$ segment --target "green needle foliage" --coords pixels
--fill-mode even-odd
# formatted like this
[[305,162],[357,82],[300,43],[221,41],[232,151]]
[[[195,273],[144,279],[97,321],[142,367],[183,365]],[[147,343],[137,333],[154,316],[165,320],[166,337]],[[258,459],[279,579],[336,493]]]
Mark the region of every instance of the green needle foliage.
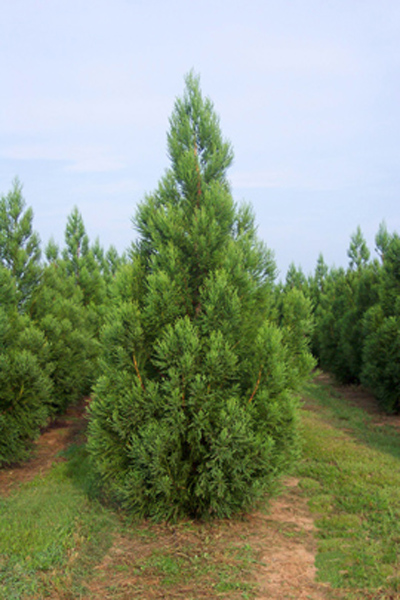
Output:
[[7,269],[0,265],[0,466],[26,458],[32,441],[39,433],[41,427],[46,423],[52,387],[48,371],[48,357],[49,349],[44,335],[34,326],[26,315],[20,315],[17,309],[18,292],[15,280]]
[[[82,218],[76,207],[67,220],[65,236],[66,246],[61,255],[55,243],[51,240],[45,250],[48,263],[43,269],[41,280],[34,291],[29,307],[29,315],[44,334],[49,344],[49,356],[51,375],[54,387],[51,405],[51,413],[62,413],[71,404],[78,401],[82,396],[90,394],[91,388],[98,375],[99,332],[103,321],[103,314],[106,310],[106,282],[94,255],[89,246],[89,241]],[[99,242],[95,252],[102,253]]]
[[382,258],[382,264],[378,289],[379,301],[365,314],[363,322],[365,339],[363,351],[363,367],[361,375],[362,382],[371,389],[385,411],[389,413],[400,413],[400,265],[400,236],[395,233],[390,236],[383,223],[375,239]]
[[[286,469],[297,452],[296,405],[292,392],[303,376],[303,367],[294,368],[295,359],[283,338],[289,335],[289,324],[284,334],[275,322],[273,282],[275,267],[272,255],[257,238],[253,216],[248,207],[236,208],[231,196],[226,171],[233,159],[232,147],[223,139],[211,100],[202,98],[198,78],[191,74],[186,78],[186,88],[183,98],[177,100],[170,122],[168,145],[171,167],[161,180],[155,193],[146,197],[137,212],[135,223],[140,236],[130,253],[130,262],[120,270],[115,283],[115,301],[103,333],[102,376],[96,385],[89,429],[89,446],[95,466],[108,492],[134,514],[158,519],[173,518],[186,514],[197,517],[223,517],[246,508],[272,487],[279,474]],[[286,304],[292,309],[294,298]]]
[[15,278],[17,286],[19,307],[23,308],[31,295],[40,278],[41,268],[39,263],[41,254],[39,235],[33,231],[33,212],[31,208],[25,209],[25,201],[22,195],[22,187],[16,178],[11,190],[7,195],[0,198],[0,263],[8,269]]
[[[87,235],[82,217],[76,206],[69,216],[67,222],[65,234],[65,238],[66,246],[62,254],[68,275],[72,276],[76,284],[83,292],[83,301],[85,306],[99,307],[105,300],[105,282],[100,272],[99,266],[95,256],[89,245],[89,239]],[[102,251],[98,242],[96,250],[97,254]]]
[[368,262],[370,254],[360,229],[359,227],[351,237],[350,244],[347,254],[350,260],[348,270],[332,268],[328,272],[321,256],[316,267],[315,275],[310,282],[310,295],[315,307],[316,325],[314,341],[314,348],[322,368],[329,371],[342,383],[359,383],[363,364],[363,349],[365,338],[363,321],[366,313],[377,301],[377,281],[379,277],[379,268],[376,262]]
[[[348,269],[328,269],[320,256],[314,277],[310,278],[307,293],[314,307],[316,327],[314,337],[313,349],[322,368],[329,371],[342,383],[361,383],[372,392],[387,413],[400,413],[400,266],[400,239],[397,233],[389,234],[383,222],[376,236],[376,247],[380,260],[369,261],[370,254],[360,229],[352,235],[348,254],[350,261]],[[292,268],[288,275],[293,286],[304,289],[303,283]]]
[[43,333],[48,343],[48,353],[50,374],[53,384],[53,391],[50,408],[52,414],[63,413],[69,405],[77,402],[85,395],[89,394],[92,385],[97,376],[97,358],[99,350],[99,344],[96,338],[97,326],[97,321],[92,318],[89,309],[83,305],[83,292],[76,283],[73,276],[68,274],[65,262],[61,260],[48,265],[44,268],[42,278],[33,295],[30,307],[30,316],[36,325]]

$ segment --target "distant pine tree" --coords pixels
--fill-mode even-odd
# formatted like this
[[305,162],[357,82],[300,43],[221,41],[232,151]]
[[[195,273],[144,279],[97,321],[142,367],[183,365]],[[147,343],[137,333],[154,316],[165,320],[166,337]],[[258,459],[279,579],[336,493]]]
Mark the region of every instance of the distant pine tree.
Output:
[[376,237],[376,244],[382,259],[382,265],[379,272],[378,293],[377,303],[367,311],[363,321],[363,332],[365,340],[363,352],[363,366],[361,380],[376,396],[384,410],[389,413],[400,413],[400,237],[397,233],[389,234],[382,223]]
[[362,369],[362,359],[364,339],[363,326],[363,320],[366,312],[377,300],[376,280],[377,276],[375,263],[369,262],[370,253],[359,226],[356,231],[351,237],[349,248],[347,253],[349,258],[349,266],[347,270],[333,268],[328,271],[322,257],[319,258],[314,278],[310,281],[310,295],[315,307],[316,323],[314,343],[314,349],[320,362],[321,367],[329,371],[342,383],[359,383]]
[[24,308],[40,278],[41,270],[40,261],[41,255],[39,235],[32,228],[33,212],[31,208],[25,209],[25,201],[22,195],[22,186],[16,178],[11,190],[7,195],[0,198],[0,263],[10,271],[16,281],[18,294],[18,302],[20,309]]
[[97,361],[99,351],[98,332],[98,318],[91,308],[84,305],[84,295],[73,274],[68,273],[66,261],[56,259],[44,268],[41,280],[32,296],[29,311],[31,318],[44,335],[48,343],[49,372],[53,383],[53,392],[50,405],[51,413],[61,413],[71,404],[76,402],[89,393],[98,374]]

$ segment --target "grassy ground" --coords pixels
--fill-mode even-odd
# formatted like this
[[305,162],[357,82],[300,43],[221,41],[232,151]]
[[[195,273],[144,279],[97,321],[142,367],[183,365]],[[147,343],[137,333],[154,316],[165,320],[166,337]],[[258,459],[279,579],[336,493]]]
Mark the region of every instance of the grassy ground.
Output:
[[81,590],[81,581],[85,574],[100,559],[111,543],[116,524],[113,515],[101,507],[98,503],[90,501],[84,491],[78,487],[70,476],[70,469],[68,463],[59,463],[44,477],[39,477],[15,490],[10,496],[0,500],[0,599],[19,600],[23,598],[44,598],[50,594],[68,589],[72,597],[78,597]]
[[[256,573],[260,571],[261,539],[257,524],[252,531],[247,519],[207,524],[182,522],[174,526],[132,522],[96,501],[96,486],[90,475],[84,445],[74,444],[66,451],[64,461],[53,466],[51,470],[13,489],[11,494],[0,498],[0,600],[70,599],[93,600],[157,599],[251,599],[257,596]],[[338,590],[339,597],[390,600],[400,597],[400,429],[356,406],[329,384],[318,381],[305,390],[305,405],[301,412],[304,442],[303,459],[295,468],[302,493],[308,500],[317,525],[318,551],[316,559],[318,578]],[[291,529],[286,538],[289,545],[300,541],[292,539]],[[265,527],[272,529],[275,523],[267,521]],[[259,545],[253,543],[258,535]]]
[[400,598],[400,429],[392,425],[383,423],[379,417],[351,404],[345,396],[330,385],[320,383],[310,385],[306,391],[306,401],[302,416],[304,439],[304,459],[298,467],[301,487],[310,499],[310,506],[315,516],[318,529],[318,552],[316,562],[320,579],[329,582],[335,587],[346,589],[348,598]]
[[183,598],[187,600],[198,598],[253,598],[253,578],[254,552],[245,540],[237,536],[235,525],[240,528],[240,521],[200,524],[187,521],[173,526],[130,522],[114,511],[101,506],[93,497],[93,483],[90,478],[87,458],[83,447],[73,446],[66,452],[67,461],[55,465],[45,477],[40,476],[15,489],[11,495],[0,500],[0,599],[4,600],[92,598],[97,600],[107,598],[118,600],[124,598]]

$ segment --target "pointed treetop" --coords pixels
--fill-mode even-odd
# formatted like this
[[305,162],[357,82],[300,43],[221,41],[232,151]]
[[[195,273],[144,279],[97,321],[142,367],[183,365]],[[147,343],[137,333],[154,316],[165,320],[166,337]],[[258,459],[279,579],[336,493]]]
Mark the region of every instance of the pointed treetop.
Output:
[[351,240],[349,248],[347,254],[350,260],[350,267],[353,271],[356,267],[357,270],[366,265],[370,257],[370,252],[368,248],[360,227],[358,225],[356,232],[351,236]]
[[219,123],[219,118],[214,109],[212,101],[208,98],[203,98],[200,87],[200,78],[191,71],[185,78],[186,87],[183,97],[176,100],[174,110],[170,120],[170,131],[168,135],[168,148],[170,157],[172,161],[172,168],[178,181],[184,180],[190,166],[198,169],[203,183],[207,184],[214,180],[225,181],[225,173],[233,160],[233,152],[230,143],[223,139]]

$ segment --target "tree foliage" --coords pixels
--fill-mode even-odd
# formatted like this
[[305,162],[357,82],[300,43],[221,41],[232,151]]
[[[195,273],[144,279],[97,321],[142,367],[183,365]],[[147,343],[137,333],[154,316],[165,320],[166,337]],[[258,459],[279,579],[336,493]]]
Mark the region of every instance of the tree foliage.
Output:
[[48,372],[48,345],[44,336],[30,321],[28,316],[18,313],[18,292],[16,282],[10,272],[0,265],[0,465],[7,464],[26,458],[31,443],[47,420],[49,403],[51,399],[52,387]]
[[189,74],[183,97],[177,100],[170,122],[168,147],[171,165],[154,193],[147,196],[138,209],[135,220],[140,239],[131,248],[129,263],[121,269],[115,280],[114,299],[103,334],[102,376],[97,384],[91,410],[89,446],[96,468],[109,492],[134,513],[159,519],[184,514],[195,516],[226,516],[251,504],[273,485],[276,478],[290,463],[297,451],[296,404],[292,392],[307,369],[295,360],[305,349],[285,343],[298,311],[307,319],[307,308],[297,296],[286,299],[285,328],[278,328],[273,283],[276,269],[271,252],[257,239],[253,215],[248,207],[237,208],[232,199],[226,173],[233,159],[231,145],[223,139],[212,103],[201,95],[198,78]]
[[99,343],[97,337],[97,319],[93,317],[89,308],[84,305],[83,293],[72,275],[68,274],[67,266],[64,261],[60,260],[45,267],[40,283],[33,294],[29,313],[32,320],[42,332],[48,344],[48,364],[50,376],[53,383],[53,391],[50,406],[52,414],[61,413],[70,405],[89,393],[98,373],[97,366],[97,358],[99,351]]
[[400,412],[400,237],[395,233],[390,235],[382,222],[376,236],[376,247],[380,260],[370,260],[370,253],[359,227],[351,238],[348,254],[350,260],[348,269],[328,269],[320,257],[314,276],[309,281],[309,296],[313,304],[316,323],[313,348],[321,366],[335,375],[338,380],[345,383],[362,383],[372,391],[387,413]]
[[[50,241],[45,252],[48,264],[44,266],[40,262],[41,253],[39,239],[32,226],[33,216],[32,209],[26,209],[20,184],[16,179],[10,192],[1,198],[0,207],[0,464],[22,459],[26,456],[32,440],[54,414],[62,412],[71,404],[90,392],[92,384],[98,375],[97,357],[99,350],[98,337],[103,318],[106,283],[90,250],[86,248],[86,240],[83,222],[76,209],[67,224],[65,259],[61,258],[60,252],[54,241]],[[115,261],[119,258],[112,251],[112,256]]]
[[32,223],[33,219],[33,212],[31,208],[25,209],[25,201],[22,195],[22,187],[16,178],[8,195],[0,197],[0,263],[10,271],[15,279],[17,286],[19,306],[23,306],[29,298],[40,278],[41,267],[39,263],[41,255],[39,235],[33,231]]
[[365,341],[363,352],[363,366],[361,376],[362,382],[372,390],[385,410],[389,413],[400,412],[400,237],[395,233],[390,235],[383,224],[377,235],[376,241],[377,247],[381,249],[382,264],[378,287],[379,300],[366,314],[363,322]]

